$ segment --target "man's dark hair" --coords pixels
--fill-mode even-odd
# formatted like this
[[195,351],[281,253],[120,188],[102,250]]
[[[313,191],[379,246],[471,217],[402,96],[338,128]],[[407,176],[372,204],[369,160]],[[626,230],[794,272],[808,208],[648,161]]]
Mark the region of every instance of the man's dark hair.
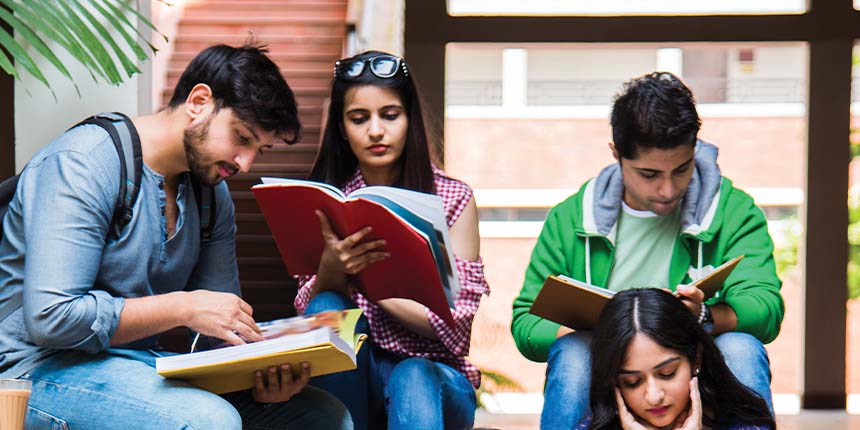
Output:
[[239,120],[268,131],[286,135],[290,144],[294,143],[300,139],[301,127],[298,117],[297,104],[293,93],[281,74],[277,65],[266,55],[268,51],[265,45],[249,43],[239,47],[233,47],[221,44],[206,48],[194,57],[179,79],[167,108],[173,109],[183,104],[196,84],[206,84],[212,89],[216,109],[231,108]]
[[637,148],[645,148],[672,149],[682,145],[695,145],[701,122],[696,111],[694,98],[690,90],[673,74],[666,72],[655,72],[631,80],[625,83],[620,93],[616,96],[611,115],[611,123],[614,144],[621,158],[634,159],[638,156]]

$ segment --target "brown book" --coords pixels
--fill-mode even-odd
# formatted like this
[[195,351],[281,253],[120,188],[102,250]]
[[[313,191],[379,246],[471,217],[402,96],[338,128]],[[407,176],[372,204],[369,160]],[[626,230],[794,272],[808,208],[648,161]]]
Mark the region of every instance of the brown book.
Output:
[[[593,330],[605,305],[614,296],[615,292],[601,287],[590,285],[563,275],[550,275],[546,280],[530,309],[530,313],[558,323],[573,329],[588,330]],[[714,296],[721,288],[724,281],[744,256],[741,255],[721,265],[705,276],[689,284],[699,288],[704,292],[706,300]]]

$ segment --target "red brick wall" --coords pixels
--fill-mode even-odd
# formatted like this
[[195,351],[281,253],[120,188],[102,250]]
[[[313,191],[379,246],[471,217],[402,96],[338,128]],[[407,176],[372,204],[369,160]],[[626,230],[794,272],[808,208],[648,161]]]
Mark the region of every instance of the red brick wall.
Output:
[[[583,182],[598,173],[601,168],[613,161],[607,145],[611,138],[611,130],[606,119],[477,119],[448,118],[446,122],[446,170],[476,188],[576,188]],[[741,187],[802,187],[804,182],[806,129],[805,118],[704,118],[700,137],[720,147],[719,163],[725,174]]]

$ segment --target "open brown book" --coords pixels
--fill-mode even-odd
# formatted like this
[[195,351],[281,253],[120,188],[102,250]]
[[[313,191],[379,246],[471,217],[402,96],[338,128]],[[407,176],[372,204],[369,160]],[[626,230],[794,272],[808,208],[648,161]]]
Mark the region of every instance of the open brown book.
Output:
[[[594,329],[604,306],[614,296],[615,292],[607,289],[587,284],[563,275],[554,276],[550,275],[546,280],[530,309],[530,313],[558,323],[573,329],[588,330]],[[706,300],[712,298],[721,288],[725,280],[744,256],[741,255],[721,265],[708,274],[688,284],[698,287],[704,292]]]

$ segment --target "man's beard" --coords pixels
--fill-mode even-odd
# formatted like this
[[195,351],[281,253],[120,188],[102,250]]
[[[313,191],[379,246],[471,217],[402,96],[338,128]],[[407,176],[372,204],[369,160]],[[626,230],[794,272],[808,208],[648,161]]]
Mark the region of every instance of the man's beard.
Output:
[[211,185],[215,185],[223,179],[219,176],[213,176],[212,169],[213,163],[207,162],[202,149],[208,136],[209,126],[212,120],[211,115],[205,122],[196,126],[187,127],[184,131],[183,144],[186,158],[191,175],[199,182]]

